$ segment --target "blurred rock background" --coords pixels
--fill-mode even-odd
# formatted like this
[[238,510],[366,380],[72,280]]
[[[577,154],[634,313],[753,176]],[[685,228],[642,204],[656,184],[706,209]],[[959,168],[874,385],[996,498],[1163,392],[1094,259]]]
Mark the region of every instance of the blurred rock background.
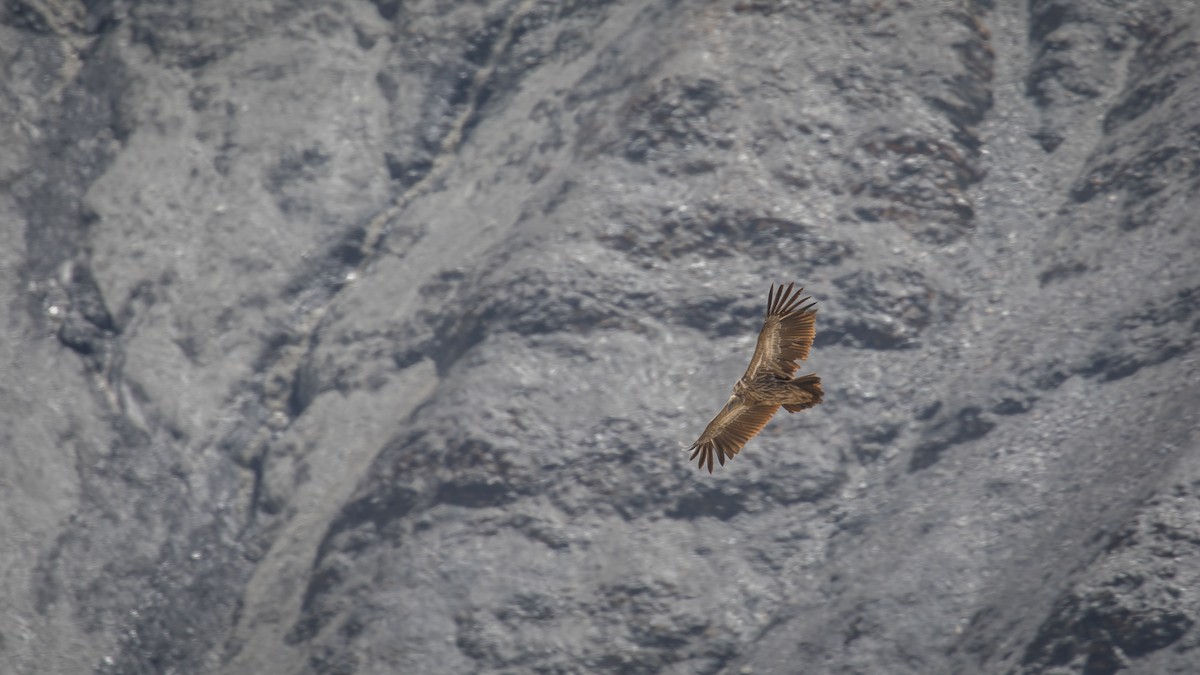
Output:
[[[0,660],[6,673],[1194,673],[1200,660],[1200,228],[1200,9],[1172,0],[991,2],[482,0],[471,2],[5,0],[0,3],[0,444]],[[710,476],[687,463],[684,451],[719,407],[750,355],[770,282],[801,282],[820,303],[816,350],[804,371],[823,375],[827,402],[809,413],[778,416],[735,462]]]

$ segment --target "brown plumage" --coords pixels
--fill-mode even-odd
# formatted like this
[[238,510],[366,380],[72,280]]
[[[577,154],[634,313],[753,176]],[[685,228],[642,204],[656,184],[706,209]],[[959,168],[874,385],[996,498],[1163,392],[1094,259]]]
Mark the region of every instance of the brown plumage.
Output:
[[735,383],[733,393],[724,407],[710,422],[697,441],[689,448],[691,461],[699,457],[699,465],[712,473],[714,456],[721,465],[738,453],[746,443],[758,433],[781,406],[789,412],[797,412],[822,403],[823,395],[820,378],[815,374],[793,377],[800,361],[807,359],[815,334],[815,302],[803,304],[812,298],[800,298],[803,288],[793,290],[794,284],[776,289],[773,283],[769,295],[766,315],[751,362],[742,378]]

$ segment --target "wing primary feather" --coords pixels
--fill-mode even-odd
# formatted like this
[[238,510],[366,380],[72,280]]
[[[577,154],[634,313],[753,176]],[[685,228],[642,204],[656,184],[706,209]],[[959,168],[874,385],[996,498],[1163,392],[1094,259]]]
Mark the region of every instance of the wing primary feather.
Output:
[[777,311],[780,299],[791,289],[785,289],[781,284],[777,290],[775,284],[772,284],[771,291],[769,293],[767,311],[767,316],[771,316]]
[[815,302],[803,307],[798,306],[811,298],[802,297],[804,287],[796,288],[794,282],[785,287],[780,286],[777,289],[773,283],[768,298],[767,316],[785,316],[793,313],[806,311],[816,304]]
[[783,294],[781,305],[781,313],[786,313],[791,303],[799,292],[792,293],[795,285],[794,282],[789,284],[786,290]]
[[779,302],[774,314],[784,316],[798,312],[803,312],[813,305],[798,308],[800,304],[810,298],[801,298],[803,291],[802,287],[792,292],[792,286],[790,285],[781,302]]

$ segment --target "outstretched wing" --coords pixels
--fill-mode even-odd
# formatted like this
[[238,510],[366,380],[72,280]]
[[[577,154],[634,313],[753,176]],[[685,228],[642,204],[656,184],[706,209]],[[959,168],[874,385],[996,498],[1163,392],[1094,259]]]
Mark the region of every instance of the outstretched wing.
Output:
[[731,397],[725,406],[710,422],[699,438],[688,450],[693,450],[689,460],[694,460],[699,456],[699,466],[703,469],[707,464],[708,472],[712,474],[714,454],[722,467],[726,460],[739,453],[743,446],[760,431],[780,407],[773,404],[746,404],[738,395]]
[[806,303],[811,297],[801,298],[803,287],[793,290],[795,283],[785,288],[772,285],[769,293],[766,317],[758,338],[754,354],[742,380],[749,382],[762,373],[790,379],[798,368],[797,362],[807,358],[815,336],[815,302]]

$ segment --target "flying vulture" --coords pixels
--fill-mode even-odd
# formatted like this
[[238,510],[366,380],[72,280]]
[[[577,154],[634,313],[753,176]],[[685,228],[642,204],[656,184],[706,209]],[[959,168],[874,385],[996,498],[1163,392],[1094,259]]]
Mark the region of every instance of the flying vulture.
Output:
[[794,283],[785,288],[771,286],[764,323],[758,338],[755,352],[745,373],[734,385],[733,393],[724,407],[711,421],[693,445],[688,448],[692,453],[689,460],[699,459],[699,466],[712,473],[714,456],[721,465],[739,453],[743,446],[760,431],[780,407],[792,413],[812,407],[822,402],[823,392],[820,377],[814,374],[793,377],[798,366],[797,361],[807,359],[815,334],[815,301],[804,305],[811,297],[801,298],[802,287],[793,291]]

